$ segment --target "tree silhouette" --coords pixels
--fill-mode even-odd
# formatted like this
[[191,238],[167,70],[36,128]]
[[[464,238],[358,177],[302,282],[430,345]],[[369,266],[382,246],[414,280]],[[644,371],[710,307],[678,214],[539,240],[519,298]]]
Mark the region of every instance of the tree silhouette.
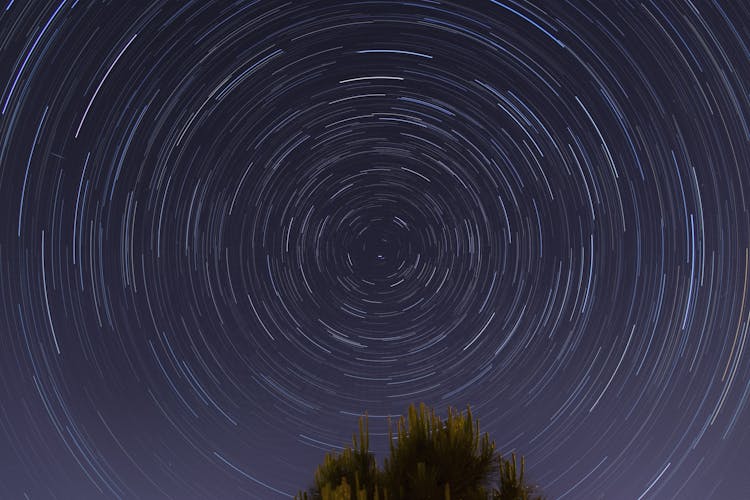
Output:
[[[346,500],[360,498],[352,495],[351,490],[353,486],[355,492],[363,492],[366,499],[374,498],[380,481],[380,472],[377,467],[374,456],[369,450],[369,436],[368,421],[366,417],[359,420],[359,440],[353,435],[351,448],[346,448],[339,454],[334,453],[326,454],[323,464],[320,465],[315,474],[314,485],[308,494],[303,497],[315,500],[341,498]],[[329,496],[335,493],[338,496]]]
[[[494,441],[490,441],[488,434],[480,434],[479,421],[474,419],[469,407],[464,414],[449,407],[447,418],[442,420],[422,402],[418,408],[411,404],[406,415],[397,421],[395,437],[389,421],[390,455],[385,459],[382,471],[378,469],[374,456],[369,451],[369,438],[367,416],[359,419],[359,439],[353,435],[352,447],[344,449],[341,453],[328,453],[315,474],[314,485],[305,493],[300,492],[295,498],[302,500],[534,500],[542,498],[535,495],[533,487],[525,483],[524,473],[525,463],[523,457],[518,468],[515,453],[508,461],[496,453]],[[500,476],[496,487],[491,487],[498,471]]]

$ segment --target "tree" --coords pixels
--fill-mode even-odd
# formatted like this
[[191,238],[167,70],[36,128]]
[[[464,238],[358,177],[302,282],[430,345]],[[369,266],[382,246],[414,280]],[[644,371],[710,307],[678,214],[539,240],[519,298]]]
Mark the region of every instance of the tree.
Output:
[[[373,498],[380,482],[379,473],[373,454],[369,452],[369,434],[368,421],[366,417],[359,419],[359,440],[353,435],[352,440],[352,447],[344,449],[340,454],[332,453],[326,454],[324,460],[315,473],[314,485],[307,494],[303,494],[302,498],[306,500],[336,499],[340,497],[346,500],[350,498],[358,500],[363,491],[367,500]],[[354,493],[350,490],[354,486]]]
[[412,405],[408,411],[408,419],[401,417],[397,425],[397,438],[394,442],[393,432],[389,432],[390,444],[390,455],[384,462],[384,487],[400,498],[442,498],[447,485],[453,497],[468,500],[487,498],[485,488],[491,477],[495,463],[494,442],[490,442],[488,434],[481,436],[478,421],[474,421],[469,407],[464,415],[449,408],[447,420],[443,421],[422,403],[418,409]]
[[512,454],[510,460],[504,460],[502,456],[498,456],[500,464],[500,470],[499,489],[493,489],[492,500],[542,500],[541,496],[535,494],[535,488],[525,483],[524,479],[525,467],[525,459],[521,457],[520,469],[517,474],[516,459],[516,455]]
[[[369,434],[366,414],[359,422],[359,440],[353,435],[352,448],[346,448],[340,453],[328,453],[315,474],[314,486],[306,493],[298,493],[298,500],[539,500],[541,496],[534,496],[534,488],[524,482],[525,461],[521,457],[520,470],[517,469],[515,453],[508,461],[496,453],[494,441],[490,441],[488,434],[480,434],[479,421],[474,419],[469,407],[464,414],[449,407],[447,417],[444,421],[422,403],[418,408],[413,405],[409,407],[406,418],[402,416],[397,423],[395,437],[389,421],[390,455],[385,459],[382,471],[378,469],[374,456],[369,451]],[[499,484],[495,489],[491,485],[496,476],[499,471]]]

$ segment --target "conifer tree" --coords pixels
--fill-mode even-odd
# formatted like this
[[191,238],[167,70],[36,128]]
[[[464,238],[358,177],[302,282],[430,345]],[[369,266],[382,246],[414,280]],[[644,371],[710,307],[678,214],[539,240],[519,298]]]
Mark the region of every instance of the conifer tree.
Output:
[[[341,453],[328,453],[315,474],[314,485],[307,493],[300,493],[294,498],[302,500],[541,500],[542,496],[535,496],[534,489],[525,482],[525,462],[522,457],[519,469],[515,453],[507,461],[495,452],[495,442],[490,440],[487,433],[480,434],[479,424],[468,407],[464,414],[449,407],[447,418],[443,420],[424,404],[410,406],[406,417],[401,417],[396,424],[396,436],[389,421],[390,454],[385,459],[383,469],[379,470],[373,455],[369,450],[369,433],[366,414],[359,422],[359,439],[353,435],[351,448],[345,448]],[[492,487],[499,468],[499,483]]]

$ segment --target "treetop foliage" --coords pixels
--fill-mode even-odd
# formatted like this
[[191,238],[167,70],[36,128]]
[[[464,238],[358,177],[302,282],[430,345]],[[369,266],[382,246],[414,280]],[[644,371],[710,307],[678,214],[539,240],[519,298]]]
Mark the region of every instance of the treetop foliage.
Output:
[[[385,458],[382,470],[378,468],[374,456],[369,450],[369,429],[366,415],[359,420],[359,439],[353,435],[352,448],[345,448],[341,453],[328,453],[315,473],[314,484],[307,492],[301,492],[294,498],[300,500],[539,500],[541,496],[535,496],[533,487],[524,482],[525,461],[522,457],[518,468],[515,453],[507,460],[497,453],[487,433],[481,434],[478,419],[474,419],[468,406],[464,414],[450,407],[445,421],[422,402],[418,407],[411,405],[406,416],[398,418],[395,437],[389,420],[390,455]],[[497,487],[490,485],[497,479]]]

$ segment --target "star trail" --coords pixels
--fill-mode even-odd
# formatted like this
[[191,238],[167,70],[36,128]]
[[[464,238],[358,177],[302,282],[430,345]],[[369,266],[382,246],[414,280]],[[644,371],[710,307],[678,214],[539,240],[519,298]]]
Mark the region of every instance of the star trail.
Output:
[[550,498],[750,498],[750,347],[750,218],[746,193],[750,193],[750,9],[741,1],[558,1],[495,0],[154,2],[9,0],[0,17],[0,498],[69,499],[282,499],[308,486],[324,452],[347,445],[360,415],[368,412],[377,455],[385,452],[387,421],[420,400],[439,409],[470,405],[502,453],[525,454],[529,475]]

